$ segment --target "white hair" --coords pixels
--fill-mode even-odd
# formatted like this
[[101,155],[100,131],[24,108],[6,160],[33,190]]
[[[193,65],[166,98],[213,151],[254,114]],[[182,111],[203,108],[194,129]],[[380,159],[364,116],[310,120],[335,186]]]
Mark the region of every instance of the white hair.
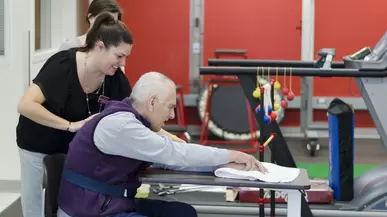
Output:
[[166,98],[171,86],[175,89],[175,83],[169,78],[161,73],[151,71],[153,72],[148,72],[142,75],[132,88],[132,92],[130,97],[132,102],[142,104],[146,102],[151,95],[156,95],[160,103]]

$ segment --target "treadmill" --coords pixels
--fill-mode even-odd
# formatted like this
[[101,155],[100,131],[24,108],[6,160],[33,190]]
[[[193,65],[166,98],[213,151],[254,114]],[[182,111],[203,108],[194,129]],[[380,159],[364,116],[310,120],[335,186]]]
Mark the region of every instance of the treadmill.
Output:
[[[301,61],[249,60],[210,60],[211,67],[201,67],[200,72],[203,75],[237,75],[245,92],[246,97],[251,98],[251,93],[254,88],[253,82],[256,71],[256,67],[262,66],[279,67],[292,67],[294,76],[346,77],[355,77],[365,102],[385,147],[387,148],[387,116],[383,109],[387,107],[384,100],[384,96],[387,91],[387,83],[386,79],[387,75],[387,33],[378,43],[373,52],[370,48],[365,48],[351,55],[343,57],[344,62],[331,62],[335,53],[335,49],[324,49],[320,50],[319,54],[321,58],[317,61],[305,62]],[[387,216],[387,165],[382,165],[372,170],[364,173],[354,180],[354,199],[349,202],[338,202],[328,205],[307,204],[304,198],[302,204],[302,216],[315,216],[365,216],[369,217],[378,216]],[[210,202],[203,199],[197,196],[202,202],[190,202],[198,209],[199,213],[212,214],[225,214],[246,216],[253,215],[257,215],[259,211],[257,204],[226,203]],[[280,131],[277,123],[274,121],[265,128],[270,128],[270,132],[276,132],[277,136],[276,140],[270,148],[275,152],[275,160],[277,164],[290,167],[296,167],[294,160]],[[276,204],[276,210],[277,216],[286,213],[286,205]],[[252,99],[250,103],[253,109],[256,104]],[[279,75],[283,75],[284,70],[279,68]],[[269,207],[264,211],[269,215]],[[237,68],[231,68],[228,66],[240,66]],[[247,82],[250,78],[251,82]]]

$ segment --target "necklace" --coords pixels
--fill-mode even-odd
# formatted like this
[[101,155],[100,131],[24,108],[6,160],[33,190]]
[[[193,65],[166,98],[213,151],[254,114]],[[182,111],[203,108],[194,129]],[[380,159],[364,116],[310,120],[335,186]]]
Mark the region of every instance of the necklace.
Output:
[[[85,73],[84,77],[85,79],[86,97],[86,102],[89,116],[93,115],[92,114],[91,109],[90,111],[89,96],[89,90],[87,80],[87,75],[88,71],[87,64],[88,54],[86,54],[85,63],[84,61]],[[104,80],[103,80],[101,85],[95,93],[95,94],[99,94],[102,96],[104,96],[105,86]],[[104,104],[100,102],[99,113],[100,113],[102,109],[102,104]],[[102,87],[102,93],[100,94],[101,87]]]

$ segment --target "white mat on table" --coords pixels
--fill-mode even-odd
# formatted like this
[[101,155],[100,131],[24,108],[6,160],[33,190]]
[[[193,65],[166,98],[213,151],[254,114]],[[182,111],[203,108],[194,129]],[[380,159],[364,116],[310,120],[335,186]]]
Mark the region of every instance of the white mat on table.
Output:
[[222,178],[238,179],[247,180],[258,180],[266,182],[283,183],[290,182],[297,178],[300,173],[300,168],[295,168],[285,167],[270,163],[262,162],[263,166],[269,171],[264,174],[258,171],[243,171],[230,168],[220,168],[214,171],[215,176]]

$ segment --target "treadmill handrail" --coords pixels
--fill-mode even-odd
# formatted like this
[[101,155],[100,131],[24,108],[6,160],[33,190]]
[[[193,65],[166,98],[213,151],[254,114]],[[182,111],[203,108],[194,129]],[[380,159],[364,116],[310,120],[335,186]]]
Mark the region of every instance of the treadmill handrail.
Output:
[[[221,59],[211,58],[209,59],[208,60],[208,66],[229,66],[252,67],[302,67],[300,68],[314,67],[317,62],[318,64],[318,60],[312,61],[289,60],[270,60],[248,59]],[[345,62],[333,61],[331,63],[331,67],[334,68],[345,68],[344,63]]]
[[[341,69],[308,68],[294,68],[286,67],[275,67],[270,69],[272,74],[277,73],[278,69],[278,76],[289,75],[291,70],[293,76],[300,76],[323,77],[371,77],[378,78],[387,76],[387,67],[382,70],[366,69],[356,69],[346,68]],[[203,75],[257,75],[257,68],[251,67],[214,67],[200,67],[200,74]],[[267,67],[266,72],[267,74]]]

